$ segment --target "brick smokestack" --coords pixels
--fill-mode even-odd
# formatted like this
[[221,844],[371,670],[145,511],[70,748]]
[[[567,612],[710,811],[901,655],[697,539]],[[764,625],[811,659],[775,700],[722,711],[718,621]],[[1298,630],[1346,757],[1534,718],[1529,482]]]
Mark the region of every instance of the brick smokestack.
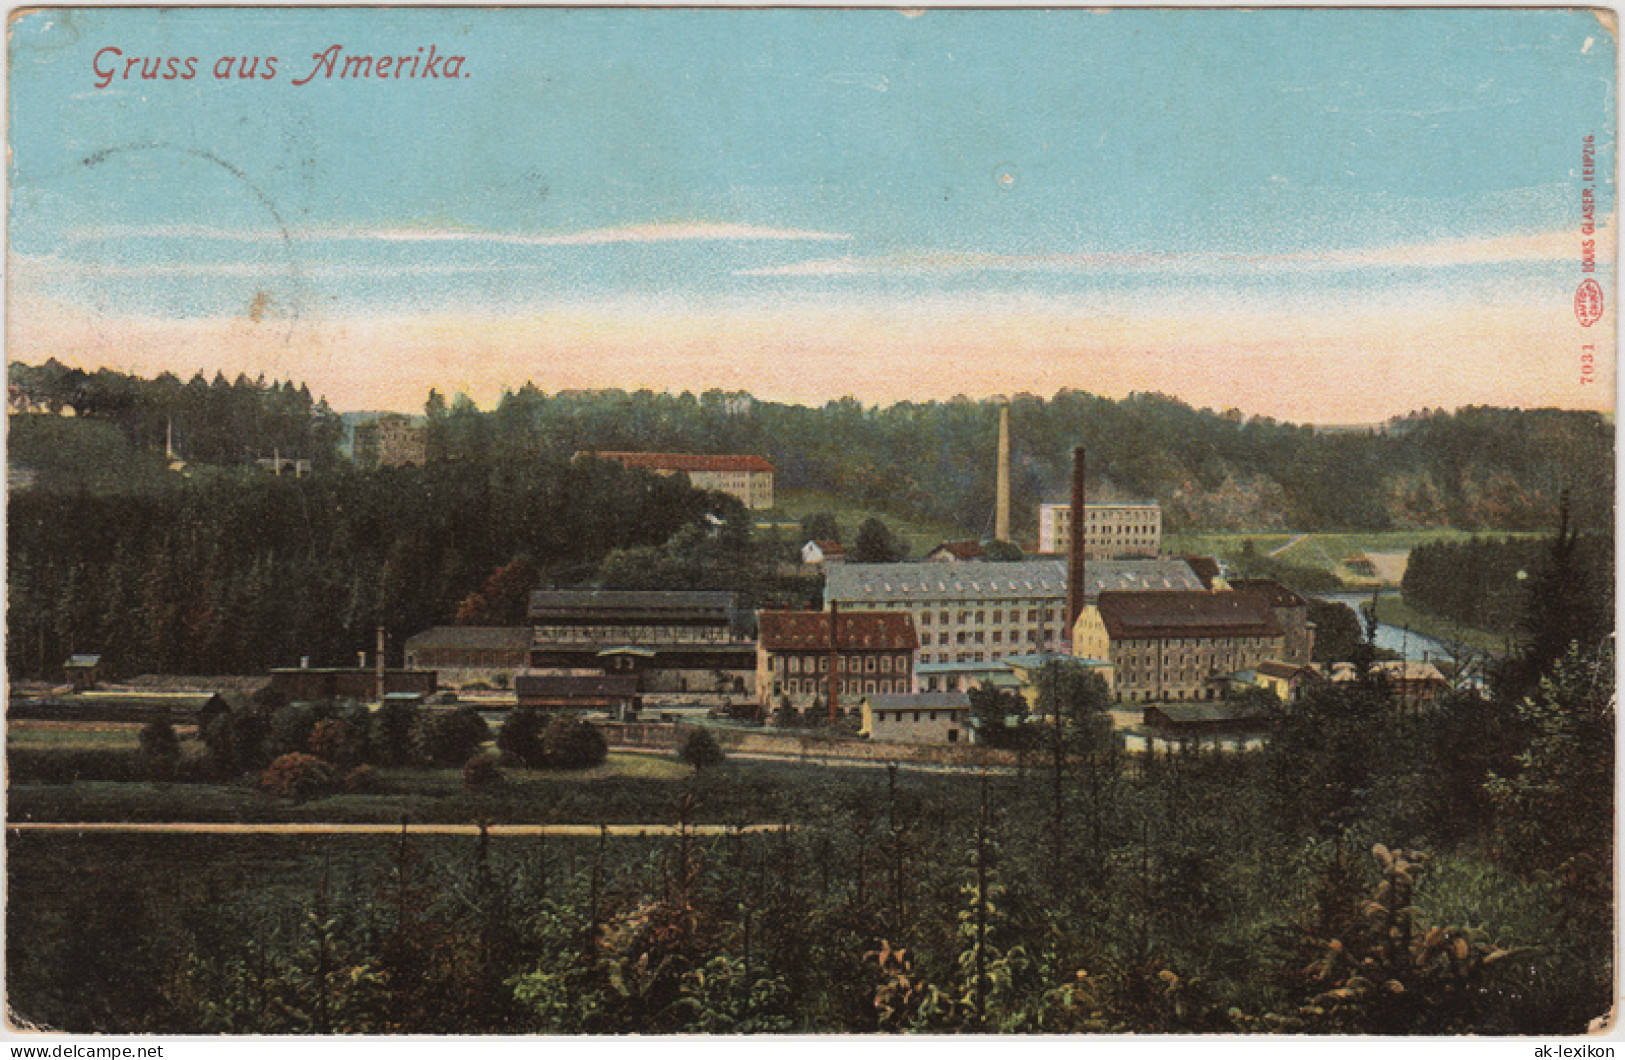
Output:
[[384,626],[380,624],[376,630],[377,639],[376,658],[375,662],[376,668],[377,700],[380,704],[384,702],[386,691],[386,636]]
[[1068,598],[1065,637],[1070,640],[1077,621],[1085,606],[1086,598],[1085,573],[1085,544],[1086,526],[1085,493],[1086,469],[1084,447],[1074,448],[1073,465],[1070,532],[1069,538]]
[[1007,404],[1000,409],[998,448],[998,461],[996,473],[996,496],[995,541],[1010,542],[1010,461],[1009,408]]
[[832,729],[837,725],[839,716],[839,680],[838,676],[841,657],[840,649],[839,624],[840,615],[838,601],[830,600],[830,656],[827,683],[827,692],[829,723]]

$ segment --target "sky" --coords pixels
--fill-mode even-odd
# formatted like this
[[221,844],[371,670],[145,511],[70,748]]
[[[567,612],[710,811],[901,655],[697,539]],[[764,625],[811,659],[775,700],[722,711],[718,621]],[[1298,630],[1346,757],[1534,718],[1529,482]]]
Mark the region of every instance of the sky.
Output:
[[[1615,38],[1592,12],[1562,10],[763,10],[43,9],[14,17],[9,42],[8,357],[134,371],[299,379],[340,409],[420,409],[429,387],[491,405],[505,388],[745,389],[763,398],[816,403],[848,395],[873,403],[1079,388],[1112,397],[1154,390],[1203,406],[1316,423],[1370,422],[1418,408],[1482,404],[1614,408]],[[342,76],[345,56],[404,57],[387,78]],[[1604,317],[1582,327],[1575,293],[1591,277],[1604,291]],[[1584,272],[1582,240],[1594,239],[1595,272]],[[1581,171],[1589,135],[1597,170]]]

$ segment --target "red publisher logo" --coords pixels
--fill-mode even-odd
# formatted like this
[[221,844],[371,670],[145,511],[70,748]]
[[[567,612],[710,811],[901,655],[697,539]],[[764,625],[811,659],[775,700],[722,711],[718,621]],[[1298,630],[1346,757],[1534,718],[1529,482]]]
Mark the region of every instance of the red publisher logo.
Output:
[[1587,278],[1578,286],[1574,298],[1574,312],[1581,326],[1590,327],[1602,317],[1604,310],[1603,291],[1595,279]]

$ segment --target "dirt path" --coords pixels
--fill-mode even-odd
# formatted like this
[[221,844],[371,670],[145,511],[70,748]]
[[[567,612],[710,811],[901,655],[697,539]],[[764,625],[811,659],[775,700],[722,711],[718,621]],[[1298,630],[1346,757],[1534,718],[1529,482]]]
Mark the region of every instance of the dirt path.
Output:
[[1306,539],[1309,535],[1307,533],[1299,535],[1288,542],[1268,552],[1267,555],[1272,558],[1277,557]]

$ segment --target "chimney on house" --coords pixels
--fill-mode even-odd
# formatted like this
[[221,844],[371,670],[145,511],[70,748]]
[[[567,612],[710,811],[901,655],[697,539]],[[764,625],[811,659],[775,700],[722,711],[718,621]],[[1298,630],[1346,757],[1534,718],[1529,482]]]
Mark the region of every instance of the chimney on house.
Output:
[[1000,416],[996,481],[995,541],[1010,542],[1010,462],[1009,407],[1005,405],[1000,408]]
[[1085,450],[1082,446],[1074,448],[1069,549],[1067,624],[1064,635],[1069,640],[1086,602],[1085,569],[1085,543],[1086,523],[1085,500]]

